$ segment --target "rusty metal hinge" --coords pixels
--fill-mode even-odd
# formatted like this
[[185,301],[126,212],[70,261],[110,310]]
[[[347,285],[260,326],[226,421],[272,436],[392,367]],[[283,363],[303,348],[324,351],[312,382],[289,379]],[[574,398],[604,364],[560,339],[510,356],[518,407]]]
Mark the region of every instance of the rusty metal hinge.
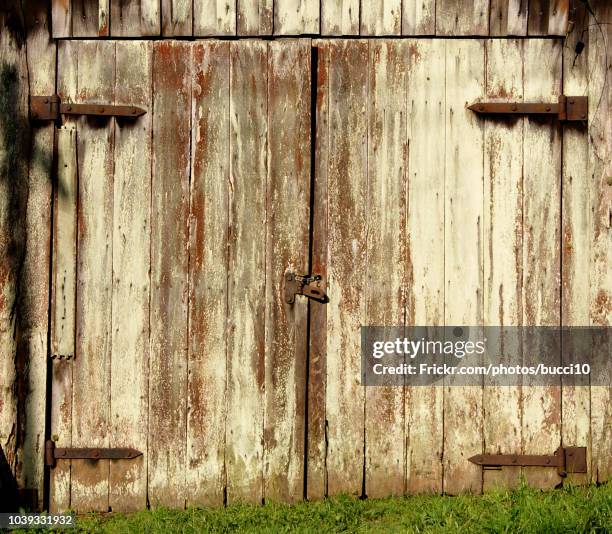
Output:
[[114,460],[125,459],[130,460],[142,456],[142,452],[132,448],[57,448],[53,440],[47,440],[45,447],[45,465],[52,468],[56,467],[56,460],[61,459],[86,459],[94,461],[105,459],[110,459]]
[[557,103],[530,103],[484,102],[475,102],[467,108],[479,114],[494,115],[503,115],[507,114],[520,115],[557,115],[560,121],[588,121],[588,96],[570,96],[560,95]]
[[94,104],[84,104],[62,103],[58,95],[51,95],[47,96],[30,96],[30,116],[32,120],[41,121],[49,120],[54,121],[59,121],[62,114],[71,115],[108,116],[127,117],[135,118],[146,113],[146,110],[136,106],[124,105]]
[[586,447],[559,447],[553,455],[530,455],[508,454],[481,454],[470,457],[469,461],[475,464],[480,465],[486,470],[500,470],[503,466],[542,467],[555,467],[560,477],[565,477],[569,473],[587,473],[587,462]]
[[317,302],[324,303],[329,302],[324,290],[321,286],[321,275],[299,275],[292,273],[285,273],[285,301],[290,304],[294,304],[296,295],[302,295]]

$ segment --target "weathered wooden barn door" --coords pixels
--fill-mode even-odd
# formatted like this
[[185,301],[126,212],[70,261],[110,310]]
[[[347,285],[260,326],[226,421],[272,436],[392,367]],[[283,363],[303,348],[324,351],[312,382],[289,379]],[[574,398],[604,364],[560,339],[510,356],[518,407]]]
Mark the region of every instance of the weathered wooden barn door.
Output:
[[51,473],[50,502],[52,510],[135,510],[147,505],[179,507],[187,505],[303,498],[307,302],[303,298],[288,306],[281,295],[285,272],[308,273],[309,264],[310,176],[311,50],[309,41],[174,42],[108,41],[63,41],[59,43],[58,92],[63,103],[127,104],[143,107],[147,112],[137,119],[65,116],[58,138],[58,181],[55,201],[51,435],[57,447],[134,448],[143,454],[131,460],[58,459]]
[[[561,124],[554,118],[518,117],[487,122],[467,108],[476,100],[555,102],[562,91],[562,42],[557,40],[420,40],[318,41],[317,143],[314,200],[313,270],[325,276],[330,302],[325,308],[313,308],[309,390],[308,496],[347,492],[377,496],[405,493],[479,491],[488,486],[517,484],[520,468],[484,472],[467,458],[483,452],[552,453],[561,443],[561,389],[557,387],[513,387],[477,386],[361,387],[360,382],[360,325],[556,325],[560,324],[561,152]],[[528,483],[547,488],[561,481],[554,469],[532,468],[524,470]],[[581,415],[568,413],[566,423]]]

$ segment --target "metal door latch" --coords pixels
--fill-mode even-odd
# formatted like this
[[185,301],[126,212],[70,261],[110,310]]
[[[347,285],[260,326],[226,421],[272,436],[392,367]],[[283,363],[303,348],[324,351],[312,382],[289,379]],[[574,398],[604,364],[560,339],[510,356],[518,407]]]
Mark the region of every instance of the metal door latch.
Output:
[[45,446],[45,465],[49,467],[54,468],[58,459],[86,459],[94,461],[105,459],[117,460],[122,459],[130,460],[142,456],[142,452],[132,448],[62,448],[56,447],[54,440],[47,440]]
[[517,102],[513,103],[501,102],[475,102],[467,108],[479,114],[490,115],[505,115],[509,114],[514,115],[557,115],[559,120],[568,122],[573,121],[583,122],[588,120],[588,96],[570,96],[560,95],[558,99],[558,103],[523,103]]
[[529,455],[507,454],[481,454],[470,457],[469,461],[475,464],[482,466],[484,470],[499,470],[504,466],[518,466],[527,467],[531,466],[540,467],[555,467],[560,477],[566,477],[568,473],[587,473],[586,447],[559,447],[553,455]]
[[146,113],[146,110],[136,106],[126,105],[92,104],[84,104],[62,103],[58,95],[51,95],[47,96],[30,96],[30,116],[32,120],[41,121],[49,120],[54,121],[59,121],[62,114],[71,115],[110,116],[114,116],[135,118]]
[[329,302],[324,290],[321,286],[321,275],[299,275],[292,273],[285,273],[285,301],[289,304],[294,304],[296,295],[302,295],[317,302],[324,303]]

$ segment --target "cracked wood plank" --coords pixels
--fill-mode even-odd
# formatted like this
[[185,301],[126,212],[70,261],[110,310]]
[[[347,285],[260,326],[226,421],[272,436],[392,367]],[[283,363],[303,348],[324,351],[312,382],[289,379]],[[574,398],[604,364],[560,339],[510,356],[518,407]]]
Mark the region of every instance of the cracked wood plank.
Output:
[[[483,149],[483,126],[480,118],[467,109],[467,105],[484,94],[484,42],[479,40],[453,40],[446,43],[446,99],[447,103],[445,165],[445,324],[449,326],[458,325],[481,325],[483,317]],[[450,386],[448,376],[445,380],[444,405],[444,420],[453,424],[445,425],[444,438],[444,491],[451,494],[469,491],[479,493],[482,488],[481,468],[467,461],[470,456],[482,453],[482,386]]]
[[[408,166],[407,221],[407,245],[408,259],[406,278],[406,326],[424,325],[444,326],[444,259],[445,143],[439,138],[444,135],[446,115],[445,74],[445,40],[427,40],[408,40],[410,56],[406,78]],[[443,410],[444,388],[439,385],[421,385],[408,388],[406,392],[406,490],[408,494],[442,492]]]
[[273,31],[273,0],[237,0],[237,35],[252,36],[271,35]]
[[365,207],[367,191],[367,120],[365,112],[368,99],[367,69],[369,43],[364,41],[339,41],[330,43],[329,84],[328,231],[327,273],[330,301],[327,305],[327,368],[326,407],[328,448],[327,455],[328,493],[332,495],[342,493],[361,494],[364,459],[364,411],[365,393],[360,381],[360,330],[365,319],[364,276],[366,261],[366,216]]
[[402,4],[401,0],[366,0],[361,2],[360,29],[361,35],[368,36],[376,36],[401,35],[402,9]]
[[274,0],[274,35],[281,35],[317,34],[320,32],[319,21],[319,14],[320,5],[318,0]]
[[148,476],[148,489],[151,506],[184,508],[186,496],[186,435],[188,362],[187,358],[188,296],[189,191],[191,116],[191,55],[189,42],[162,41],[155,44],[153,54],[153,152],[151,234],[151,334],[149,379],[149,434],[155,438],[149,441]]
[[[524,156],[523,251],[523,324],[527,326],[560,326],[560,293],[561,285],[560,258],[561,220],[560,206],[561,198],[561,125],[553,118],[528,117],[524,119],[524,146],[528,148]],[[561,444],[561,408],[560,385],[533,385],[527,376],[523,379],[523,445],[525,454],[549,454]],[[554,101],[561,92],[562,44],[561,40],[524,40],[524,101]],[[542,488],[552,488],[560,482],[560,478],[555,470],[535,467],[522,470],[528,484]],[[537,339],[526,339],[524,343],[524,354],[534,355],[537,350]]]
[[146,470],[147,446],[149,332],[151,200],[152,43],[144,41],[117,42],[116,58],[115,103],[134,105],[147,109],[147,113],[135,120],[119,119],[115,121],[113,226],[112,285],[112,349],[110,395],[110,444],[114,447],[132,447],[144,453],[136,459],[110,462],[109,505],[113,511],[134,511],[146,508]]
[[[82,116],[73,119],[77,129],[78,197],[77,226],[77,299],[75,360],[71,361],[73,374],[72,445],[76,447],[108,447],[111,354],[112,268],[113,175],[114,169],[114,118],[90,118]],[[115,102],[115,43],[108,41],[83,41],[76,46],[76,78],[66,77],[66,94],[59,94],[62,100],[76,103]],[[73,460],[71,470],[71,505],[75,511],[108,511],[109,481],[109,461],[90,462],[86,460]]]
[[[561,324],[565,326],[590,326],[590,272],[592,215],[590,209],[591,180],[588,175],[589,146],[587,124],[563,124],[562,166],[562,232],[561,255],[562,280],[561,307]],[[588,380],[582,385],[562,385],[562,443],[571,446],[587,446],[587,474],[569,473],[566,481],[573,484],[587,483],[592,479],[591,469],[592,448],[590,444],[591,398]],[[577,26],[569,36],[563,49],[563,93],[567,95],[582,95],[588,93],[588,44],[590,36],[587,31],[583,36]],[[575,45],[581,39],[585,40],[587,46],[580,56],[575,56]],[[582,21],[586,7],[582,4],[574,14],[574,19]]]
[[263,499],[264,440],[263,435],[265,396],[265,300],[266,244],[266,193],[268,148],[267,93],[268,44],[262,41],[249,40],[230,43],[230,213],[228,303],[228,391],[226,436],[227,502],[242,502],[261,503]]
[[321,3],[321,36],[328,36],[358,35],[360,30],[359,26],[360,8],[360,4],[359,0],[326,0]]
[[311,132],[310,70],[311,49],[309,40],[293,40],[270,43],[268,53],[268,154],[266,264],[266,332],[264,450],[264,495],[272,501],[299,502],[304,496],[305,411],[308,299],[298,296],[293,304],[286,303],[284,297],[284,276],[286,272],[301,274],[308,273],[309,256]]
[[236,35],[236,0],[194,0],[193,9],[194,26],[193,31],[194,36],[223,36]]
[[416,35],[435,35],[435,26],[436,0],[402,0],[402,34],[407,36]]
[[[512,328],[522,324],[522,246],[523,226],[522,221],[523,185],[522,180],[523,158],[523,118],[484,120],[485,151],[484,208],[483,220],[484,240],[484,324],[488,326],[511,327],[504,331],[504,346],[512,354],[520,354],[520,339]],[[500,381],[492,377],[485,377],[483,403],[484,452],[490,454],[513,454],[522,452],[521,414],[521,386],[500,385]],[[519,102],[523,100],[523,46],[520,40],[503,39],[486,41],[486,100]],[[515,488],[520,482],[521,469],[517,467],[504,467],[501,471],[483,470],[483,490]],[[515,359],[500,354],[502,362],[508,365],[517,364]]]
[[[20,486],[36,490],[39,504],[43,504],[44,471],[43,456],[47,394],[48,329],[49,325],[48,311],[50,287],[49,270],[51,266],[50,248],[52,213],[51,207],[53,171],[53,152],[55,129],[54,124],[41,124],[31,130],[31,135],[26,222],[27,233],[21,292],[21,318],[23,350],[27,381],[27,396],[24,409],[24,437],[21,468],[17,475]],[[30,94],[51,94],[55,92],[56,42],[51,39],[51,23],[48,3],[44,0],[33,0],[24,12],[28,58],[28,77]]]
[[229,42],[197,42],[192,48],[192,125],[191,140],[193,148],[190,211],[189,318],[189,357],[187,439],[187,483],[189,488],[188,504],[223,505],[226,482],[225,463],[225,428],[227,413],[227,339],[226,335],[228,283],[228,261],[227,254],[229,223],[228,217],[229,185],[229,85],[230,81]]
[[[594,326],[610,326],[612,322],[612,271],[609,264],[612,253],[612,71],[612,26],[608,24],[589,27],[588,71],[590,75],[588,91],[589,101],[589,130],[588,179],[590,183],[590,201],[592,220],[589,231],[591,246],[589,277],[590,281],[590,324]],[[592,482],[604,482],[612,479],[612,387],[591,386]],[[600,22],[612,20],[612,4],[600,1],[594,7],[594,13],[588,19],[590,24],[595,24],[595,18]],[[609,347],[602,347],[597,350],[609,351]]]
[[[369,101],[367,111],[368,129],[367,185],[365,206],[367,210],[366,265],[365,305],[366,313],[364,325],[395,326],[404,324],[406,260],[406,116],[405,79],[408,48],[404,43],[391,40],[383,40],[370,43],[368,62]],[[392,495],[403,495],[405,481],[404,388],[396,386],[365,387],[365,489],[368,497],[380,497]]]
[[193,35],[193,4],[192,0],[161,0],[161,13],[162,17],[161,24],[162,35],[165,37],[189,36]]

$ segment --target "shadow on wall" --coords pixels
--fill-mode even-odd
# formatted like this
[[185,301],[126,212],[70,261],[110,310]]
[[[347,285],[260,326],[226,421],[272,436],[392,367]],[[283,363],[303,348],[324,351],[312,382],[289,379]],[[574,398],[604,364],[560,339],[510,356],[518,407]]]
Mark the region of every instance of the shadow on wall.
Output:
[[27,330],[30,313],[28,299],[24,297],[29,285],[24,267],[27,239],[27,214],[30,165],[44,165],[47,169],[52,159],[53,147],[45,147],[43,151],[32,153],[29,121],[27,116],[28,78],[25,48],[25,27],[21,3],[17,0],[2,2],[0,9],[0,344],[0,464],[0,511],[10,504],[8,497],[15,489],[24,460],[22,450],[25,437],[29,366],[29,343],[21,333]]
[[15,512],[18,508],[18,497],[17,486],[10,467],[0,446],[0,513],[4,513]]

